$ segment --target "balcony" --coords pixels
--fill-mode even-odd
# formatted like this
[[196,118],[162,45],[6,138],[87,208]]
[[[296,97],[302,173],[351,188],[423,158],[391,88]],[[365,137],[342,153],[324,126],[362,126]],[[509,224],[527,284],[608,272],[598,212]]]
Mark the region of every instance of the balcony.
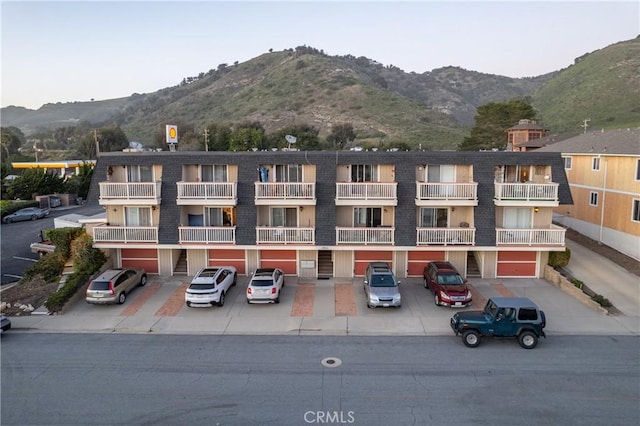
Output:
[[262,227],[256,227],[256,244],[315,244],[315,228],[289,227]]
[[150,226],[117,226],[101,225],[93,228],[93,239],[95,243],[158,243],[158,227]]
[[565,228],[554,225],[552,225],[548,228],[523,229],[517,228],[496,228],[496,245],[527,246],[544,246],[565,247]]
[[435,206],[439,205],[452,206],[456,205],[463,206],[478,206],[477,191],[477,182],[465,183],[456,183],[452,182],[446,183],[440,183],[416,182],[416,206]]
[[395,228],[391,227],[336,227],[336,244],[353,244],[376,245],[393,245]]
[[159,205],[161,202],[161,181],[155,182],[99,182],[100,193],[99,202],[100,205]]
[[336,206],[343,206],[356,205],[363,206],[397,206],[397,182],[383,183],[379,182],[343,183],[336,183]]
[[237,205],[237,182],[177,182],[177,205],[191,205],[214,206],[233,206]]
[[417,228],[417,245],[441,245],[445,246],[450,245],[475,245],[475,228]]
[[500,206],[526,206],[555,207],[559,206],[558,191],[558,183],[539,184],[535,183],[495,183],[495,205]]
[[255,205],[316,205],[315,183],[287,182],[255,182]]
[[179,236],[179,242],[182,244],[188,243],[211,244],[235,244],[235,227],[225,226],[217,226],[213,227],[203,226],[178,226]]

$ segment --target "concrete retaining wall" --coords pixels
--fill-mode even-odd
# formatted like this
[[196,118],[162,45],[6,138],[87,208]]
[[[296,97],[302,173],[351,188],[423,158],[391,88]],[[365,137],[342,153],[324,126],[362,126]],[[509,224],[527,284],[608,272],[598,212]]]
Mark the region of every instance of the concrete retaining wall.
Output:
[[594,310],[605,315],[609,315],[609,311],[598,303],[592,300],[590,296],[577,287],[565,277],[549,265],[545,265],[544,272],[544,278],[553,285],[559,288],[564,292],[575,298]]

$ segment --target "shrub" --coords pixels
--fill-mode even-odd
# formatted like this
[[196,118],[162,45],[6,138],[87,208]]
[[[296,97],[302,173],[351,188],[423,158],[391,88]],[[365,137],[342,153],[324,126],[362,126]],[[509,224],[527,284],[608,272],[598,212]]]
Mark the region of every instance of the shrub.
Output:
[[577,279],[573,278],[575,279],[571,279],[571,281],[577,288],[582,289],[584,284],[581,280]]
[[63,286],[58,291],[47,298],[44,304],[47,309],[51,312],[56,312],[62,309],[67,301],[73,296],[81,285],[86,282],[90,275],[79,273],[75,273],[68,276],[67,280]]
[[591,299],[599,304],[604,307],[612,307],[612,303],[606,298],[603,296],[599,294],[595,294]]
[[56,252],[45,255],[26,269],[20,282],[29,281],[37,275],[41,275],[46,282],[50,282],[56,280],[62,273],[66,259],[67,258],[60,253]]
[[85,231],[81,228],[71,227],[51,229],[46,231],[46,238],[50,240],[56,247],[56,251],[62,254],[66,258],[68,258],[71,252],[71,246],[72,242],[77,236],[83,234]]
[[571,256],[571,252],[568,247],[562,252],[556,252],[554,251],[549,253],[548,265],[556,269],[566,266],[569,262]]

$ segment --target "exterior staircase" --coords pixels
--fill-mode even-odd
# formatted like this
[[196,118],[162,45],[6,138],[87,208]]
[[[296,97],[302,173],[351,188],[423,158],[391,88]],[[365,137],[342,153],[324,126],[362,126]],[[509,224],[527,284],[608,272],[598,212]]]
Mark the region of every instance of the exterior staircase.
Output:
[[186,250],[181,250],[180,256],[179,257],[174,268],[173,274],[176,275],[188,275],[187,260],[186,254]]
[[318,274],[317,279],[329,279],[333,277],[333,271],[332,252],[328,250],[319,250],[318,253]]
[[482,275],[475,257],[473,252],[469,250],[467,257],[467,278],[481,278]]

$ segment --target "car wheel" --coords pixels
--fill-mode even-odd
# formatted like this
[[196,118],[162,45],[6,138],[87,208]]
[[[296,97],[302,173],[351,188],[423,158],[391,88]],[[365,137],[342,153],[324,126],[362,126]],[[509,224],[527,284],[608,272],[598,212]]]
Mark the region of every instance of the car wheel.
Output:
[[423,280],[423,285],[426,290],[428,287],[427,281],[424,277]]
[[233,281],[232,286],[236,286],[237,282],[237,273],[234,273]]
[[536,334],[530,331],[524,331],[518,336],[518,340],[521,347],[527,349],[532,349],[536,347],[538,340],[538,338]]
[[187,307],[191,307],[191,302],[188,302],[187,300],[186,305]]
[[139,285],[141,286],[145,286],[147,282],[147,276],[145,275],[144,274],[141,278]]
[[478,332],[474,330],[468,330],[463,333],[462,337],[464,344],[468,347],[473,348],[477,347],[480,343],[480,336]]
[[280,302],[279,295],[275,300],[274,298],[274,303],[279,304]]
[[436,306],[440,306],[441,303],[440,302],[439,295],[436,293],[434,296],[434,302]]
[[220,307],[224,306],[225,300],[225,292],[223,291],[220,296],[220,298],[218,304]]
[[8,224],[13,222],[14,221],[10,218],[6,218],[8,219],[5,219],[5,223],[6,223]]
[[250,304],[251,304],[251,302],[248,298],[247,300],[247,303]]
[[37,215],[32,215],[31,218],[32,221],[34,221],[38,219]]
[[118,295],[118,304],[123,304],[125,302],[126,298],[126,294],[127,293],[123,292]]

